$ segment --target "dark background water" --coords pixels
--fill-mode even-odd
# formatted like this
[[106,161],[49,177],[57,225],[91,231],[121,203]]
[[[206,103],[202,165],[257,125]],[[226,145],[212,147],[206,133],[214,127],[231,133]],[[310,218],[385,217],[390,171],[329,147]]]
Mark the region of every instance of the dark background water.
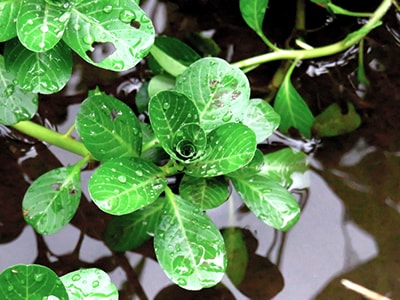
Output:
[[[0,151],[0,270],[17,263],[39,263],[49,266],[60,275],[82,267],[99,267],[108,272],[120,291],[120,299],[276,299],[280,300],[301,299],[364,299],[340,285],[340,279],[346,278],[395,299],[400,299],[400,179],[400,136],[399,15],[392,10],[385,19],[383,24],[366,39],[366,69],[371,85],[366,95],[354,84],[357,54],[355,47],[344,53],[323,59],[304,62],[295,72],[293,82],[316,114],[330,103],[349,101],[355,105],[363,120],[362,126],[354,132],[340,137],[323,139],[322,144],[310,157],[310,188],[296,195],[303,206],[301,218],[298,224],[286,234],[274,231],[243,209],[240,200],[233,194],[230,200],[221,207],[208,213],[219,227],[235,226],[243,228],[251,255],[248,276],[241,286],[235,287],[225,278],[224,282],[229,289],[211,289],[200,292],[187,292],[171,284],[155,261],[151,241],[136,250],[123,253],[112,253],[102,240],[105,227],[111,217],[101,212],[88,199],[82,199],[80,207],[71,224],[57,234],[39,237],[22,219],[21,204],[24,193],[31,182],[43,173],[58,166],[75,162],[78,157],[28,138],[6,128],[1,128]],[[221,48],[220,56],[233,62],[268,50],[244,23],[237,9],[237,1],[194,1],[176,0],[172,1],[146,1],[146,8],[153,17],[158,33],[176,36],[191,44],[191,32],[205,31],[214,33],[213,37]],[[88,90],[98,86],[103,90],[118,97],[134,109],[134,95],[141,83],[151,75],[144,64],[120,74],[95,69],[76,58],[73,77],[67,87],[57,95],[41,96],[39,113],[35,120],[63,132],[73,124],[78,105],[85,97]],[[313,28],[312,32],[303,33],[310,44],[316,46],[336,41],[360,26],[361,20],[345,17],[333,19],[321,8],[307,4],[307,28]],[[271,39],[282,45],[292,32],[295,8],[283,2],[271,0],[265,23],[266,31]],[[264,96],[272,90],[267,85],[280,62],[273,62],[249,73],[253,96]],[[351,8],[346,0],[336,4],[355,10],[373,10],[380,1],[352,1]],[[91,171],[84,171],[82,176],[85,183]],[[235,211],[233,220],[227,217],[231,210]]]

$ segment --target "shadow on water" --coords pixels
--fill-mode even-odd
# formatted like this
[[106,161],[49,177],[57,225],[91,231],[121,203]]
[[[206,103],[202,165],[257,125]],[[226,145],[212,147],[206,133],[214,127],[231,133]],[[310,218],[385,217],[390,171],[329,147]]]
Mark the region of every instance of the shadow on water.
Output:
[[[103,213],[85,197],[70,225],[58,233],[50,236],[38,236],[23,220],[21,206],[24,193],[31,182],[45,172],[61,165],[75,162],[78,158],[28,138],[6,128],[1,128],[0,149],[0,270],[17,263],[39,263],[50,267],[60,275],[82,267],[98,267],[108,272],[120,291],[120,299],[335,299],[363,299],[359,295],[344,288],[340,283],[340,279],[346,278],[394,299],[400,299],[400,121],[400,74],[399,25],[394,12],[367,40],[367,75],[372,85],[366,95],[353,84],[356,65],[356,53],[354,49],[326,60],[305,62],[297,71],[294,81],[316,114],[331,102],[351,101],[358,108],[363,120],[362,128],[347,135],[323,140],[322,146],[310,158],[312,168],[310,189],[297,195],[304,208],[299,223],[287,233],[276,232],[245,211],[235,195],[221,207],[208,213],[220,228],[231,226],[226,216],[231,209],[235,211],[237,230],[241,230],[249,255],[249,264],[244,281],[236,287],[225,277],[223,286],[196,292],[188,292],[171,284],[156,262],[151,240],[138,249],[124,253],[112,253],[103,242],[105,227],[111,216]],[[214,29],[214,37],[221,49],[220,56],[235,61],[267,50],[243,23],[236,9],[225,1],[194,1],[176,0],[153,4],[152,13],[157,16],[157,8],[169,16],[158,28],[169,35],[175,35],[190,43],[190,32]],[[73,77],[67,87],[57,95],[42,97],[36,121],[64,131],[73,124],[77,106],[86,96],[88,90],[97,87],[121,99],[134,109],[134,96],[143,81],[151,75],[143,63],[123,75],[95,69],[76,58]],[[273,7],[277,1],[270,1],[274,12],[267,15],[266,25],[285,22],[281,30],[272,29],[270,33],[274,40],[281,41],[288,36],[293,25],[293,13],[282,7]],[[326,25],[326,15],[319,11],[310,26],[324,25],[326,31],[312,33],[311,39],[327,44],[327,39],[337,40],[347,30],[355,25],[346,18],[343,22],[343,31],[333,31],[331,25]],[[249,73],[254,95],[262,95],[269,91],[264,87],[279,63],[273,63]],[[82,173],[84,182],[89,177],[93,166]]]

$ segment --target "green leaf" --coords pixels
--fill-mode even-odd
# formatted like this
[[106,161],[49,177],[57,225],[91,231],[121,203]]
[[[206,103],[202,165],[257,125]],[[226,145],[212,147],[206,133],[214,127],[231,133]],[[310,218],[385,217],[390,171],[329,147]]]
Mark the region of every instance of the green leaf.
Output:
[[314,121],[314,118],[312,113],[307,105],[304,100],[294,87],[291,82],[290,77],[295,65],[294,63],[291,68],[288,72],[277,93],[274,104],[274,108],[281,118],[281,122],[279,128],[282,132],[287,133],[291,127],[296,128],[302,134],[307,138],[311,138],[311,127]]
[[225,242],[227,254],[228,264],[226,271],[227,276],[229,277],[232,283],[236,286],[243,282],[245,278],[248,264],[249,256],[246,245],[245,238],[242,232],[242,229],[234,227],[229,227],[224,229],[222,234]]
[[227,123],[217,128],[209,133],[207,145],[210,152],[204,159],[188,165],[185,171],[186,174],[196,177],[214,177],[232,172],[247,165],[252,159],[256,150],[257,143],[254,132],[246,126],[239,123]]
[[280,117],[271,106],[270,104],[265,101],[261,99],[252,99],[247,106],[244,113],[243,124],[251,128],[255,132],[256,136],[257,143],[261,142],[268,138],[277,128],[280,122]]
[[[64,41],[77,53],[86,61],[96,66],[107,69],[117,71],[126,70],[133,67],[143,59],[148,53],[153,44],[155,35],[153,26],[150,19],[134,0],[111,2],[107,0],[100,0],[96,1],[82,1],[72,8],[69,22],[63,37]],[[104,55],[103,50],[107,51]]]
[[120,158],[107,161],[98,168],[94,172],[89,180],[88,189],[91,197],[97,206],[105,212],[115,215],[121,215],[130,213],[154,202],[164,190],[166,186],[166,181],[163,177],[162,170],[149,161],[138,158]]
[[19,11],[21,7],[22,1],[2,1],[0,4],[0,28],[2,29],[0,32],[0,42],[4,42],[17,36],[16,21]]
[[294,180],[298,178],[298,175],[304,174],[308,169],[307,155],[305,153],[288,148],[286,148],[264,155],[264,162],[260,169],[260,175],[261,175],[277,182],[285,188],[289,188],[293,184]]
[[154,240],[154,247],[157,258],[160,265],[170,279],[181,287],[188,290],[198,290],[216,285],[221,280],[224,275],[227,263],[224,242],[221,234],[218,229],[208,216],[198,207],[185,201],[179,196],[173,194],[169,191],[166,198],[165,209],[162,214],[161,220],[159,226],[156,230]]
[[108,300],[118,300],[118,291],[115,285],[112,283],[108,274],[101,270],[96,268],[90,268],[86,269],[80,269],[69,273],[65,275],[60,278],[65,286],[69,296],[69,300],[99,300],[103,299]]
[[12,125],[18,122],[31,119],[37,111],[38,105],[38,95],[33,93],[26,92],[20,89],[16,82],[15,78],[13,75],[6,71],[3,56],[0,56],[0,123],[4,125]]
[[14,75],[18,84],[23,90],[35,93],[50,94],[60,91],[66,84],[71,77],[73,63],[71,51],[65,44],[60,42],[50,50],[38,53],[30,51],[17,41],[17,38],[6,43],[4,53],[5,64],[7,69]]
[[149,105],[149,116],[152,127],[156,136],[165,150],[169,154],[174,157],[176,157],[173,145],[173,139],[175,134],[183,124],[198,123],[199,119],[198,111],[192,101],[183,94],[175,91],[161,91],[151,98]]
[[82,141],[95,158],[102,161],[120,157],[139,157],[142,145],[142,135],[140,123],[134,113],[125,103],[103,93],[89,96],[81,105],[76,120],[76,130]]
[[150,97],[150,98],[155,96],[158,92],[173,89],[175,85],[175,78],[170,75],[166,74],[158,74],[160,75],[153,76],[150,80],[148,87],[148,93]]
[[200,116],[200,124],[207,133],[219,126],[231,121],[238,122],[243,119],[243,108],[248,105],[250,94],[250,89],[248,80],[245,74],[239,69],[230,65],[226,61],[219,58],[202,58],[191,65],[177,78],[176,85],[176,90],[184,94],[193,101],[197,108]]
[[263,36],[263,23],[265,15],[266,10],[268,6],[269,0],[240,0],[239,5],[240,3],[240,10],[243,18],[249,27],[253,29],[259,36]]
[[227,176],[232,177],[250,177],[255,175],[261,171],[263,167],[264,163],[264,157],[262,152],[258,149],[257,148],[253,158],[250,163],[239,169],[231,173],[226,174]]
[[28,189],[24,197],[22,205],[24,217],[27,223],[31,225],[39,234],[50,234],[55,233],[67,225],[75,214],[80,202],[81,195],[80,168],[76,166],[69,166],[52,170],[37,178]]
[[347,111],[343,112],[341,108],[337,103],[333,103],[326,108],[322,113],[315,117],[315,121],[312,128],[315,135],[322,137],[329,137],[336,136],[348,133],[353,131],[357,129],[361,124],[361,118],[357,112],[356,112],[353,104],[349,102],[347,104]]
[[183,124],[174,134],[172,146],[175,154],[171,156],[184,163],[189,163],[197,161],[203,159],[208,153],[206,148],[207,144],[207,137],[203,129],[197,124]]
[[68,295],[63,284],[55,272],[44,266],[34,264],[28,265],[23,265],[21,264],[12,266],[4,270],[0,275],[0,299],[8,300],[45,299],[50,299],[69,300]]
[[110,248],[111,250],[120,252],[125,251],[132,250],[138,247],[152,236],[149,234],[154,234],[156,227],[158,224],[161,216],[161,212],[164,204],[164,199],[162,198],[132,213],[121,216],[115,216],[107,225],[104,237],[106,243]]
[[191,64],[201,58],[200,55],[187,45],[178,39],[170,37],[162,37],[160,36],[155,39],[154,45],[151,49],[151,54],[162,68],[170,74],[175,77],[179,75]]
[[230,192],[228,188],[228,184],[223,177],[205,178],[198,178],[186,175],[184,175],[180,183],[179,188],[179,193],[181,197],[201,208],[203,210],[208,210],[219,206],[228,199]]
[[262,221],[276,229],[285,231],[289,229],[298,221],[300,214],[300,209],[298,204],[292,194],[275,182],[268,180],[268,177],[256,175],[256,176],[249,178],[233,178],[232,181],[235,188],[248,208]]
[[49,4],[44,0],[22,0],[21,8],[17,20],[17,32],[19,40],[25,47],[34,52],[43,52],[52,49],[61,39],[69,19],[70,12],[65,10],[63,7],[57,7]]

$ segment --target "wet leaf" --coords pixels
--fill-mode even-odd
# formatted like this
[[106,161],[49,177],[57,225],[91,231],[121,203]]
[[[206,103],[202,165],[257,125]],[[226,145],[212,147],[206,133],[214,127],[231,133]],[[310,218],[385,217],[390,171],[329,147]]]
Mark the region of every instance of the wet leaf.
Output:
[[177,158],[173,144],[175,134],[183,124],[194,124],[198,123],[199,119],[198,111],[192,101],[183,94],[175,91],[161,91],[156,96],[152,97],[149,103],[149,115],[151,124],[155,134],[165,151],[173,157]]
[[51,170],[36,179],[28,189],[24,197],[22,205],[24,217],[27,223],[31,225],[39,234],[50,234],[55,233],[67,225],[75,214],[80,202],[81,194],[80,168],[75,166],[69,166]]
[[70,78],[73,64],[71,50],[63,43],[59,43],[49,51],[38,53],[30,51],[17,41],[17,38],[6,43],[4,53],[5,64],[8,71],[15,76],[15,79],[23,90],[36,93],[51,94],[60,91],[66,84]]
[[178,129],[174,135],[172,147],[173,147],[174,153],[173,157],[178,160],[184,163],[189,163],[203,159],[207,153],[206,149],[207,143],[207,138],[205,133],[203,129],[197,124],[185,124]]
[[148,87],[148,93],[150,97],[150,98],[156,95],[158,92],[173,89],[175,85],[175,78],[170,75],[166,74],[158,74],[160,75],[153,76],[150,80]]
[[249,27],[253,29],[259,36],[264,36],[263,29],[263,23],[265,15],[266,10],[268,6],[269,0],[240,0],[239,5],[240,3],[240,10],[243,18]]
[[225,61],[219,58],[202,58],[189,66],[177,79],[176,84],[176,90],[186,95],[196,106],[198,110],[200,118],[200,124],[206,132],[210,131],[221,125],[231,122],[240,122],[243,118],[243,108],[248,105],[250,94],[250,89],[248,80],[245,74],[239,69],[230,65]]
[[261,167],[259,174],[269,178],[269,180],[273,180],[277,182],[283,186],[283,187],[288,188],[292,185],[294,180],[299,176],[303,175],[308,170],[308,166],[307,157],[305,153],[288,148],[285,148],[274,152],[264,155],[264,162]]
[[316,116],[315,121],[313,125],[313,131],[317,136],[324,137],[329,137],[336,136],[348,133],[353,131],[357,129],[361,124],[361,118],[355,110],[353,103],[347,103],[347,111],[343,112],[340,106],[336,103],[332,103],[320,114]]
[[264,159],[263,154],[260,150],[256,149],[254,156],[250,163],[243,167],[231,173],[226,174],[227,176],[232,177],[251,177],[255,175],[261,171],[263,167],[264,163]]
[[246,206],[261,220],[272,227],[276,229],[285,231],[289,229],[298,221],[300,213],[300,209],[298,204],[293,195],[274,181],[270,181],[267,177],[257,175],[250,178],[232,178],[233,185],[238,192]]
[[187,45],[178,39],[170,37],[164,37],[160,36],[155,39],[154,45],[151,49],[151,53],[153,57],[164,70],[170,74],[175,77],[179,75],[191,64],[201,58],[200,55]]
[[102,161],[120,157],[139,157],[142,145],[142,133],[140,124],[135,114],[125,103],[103,93],[96,94],[91,95],[81,104],[76,120],[76,130],[82,141],[95,158]]
[[236,286],[243,282],[247,271],[248,261],[249,257],[244,237],[240,228],[230,227],[223,230],[223,235],[226,247],[228,263],[226,271],[227,276],[229,277],[232,283]]
[[206,210],[214,208],[219,206],[228,199],[229,195],[228,183],[224,179],[223,177],[205,178],[198,178],[186,175],[184,175],[180,183],[179,188],[179,193],[181,197],[201,208],[202,210]]
[[167,196],[164,210],[162,214],[160,223],[155,233],[154,243],[154,247],[157,258],[160,265],[170,279],[183,288],[189,290],[198,290],[216,285],[221,280],[224,275],[226,267],[226,255],[224,243],[222,236],[218,229],[208,216],[198,207],[183,200],[180,196],[174,195],[170,192]]
[[103,271],[99,269],[95,268],[91,268],[87,269],[82,269],[71,272],[61,277],[60,278],[66,288],[68,294],[69,300],[79,300],[83,299],[88,300],[99,300],[103,299],[110,300],[118,300],[118,291],[115,285],[111,281],[109,276]]
[[290,78],[292,72],[295,65],[292,65],[292,69],[288,72],[277,93],[274,103],[274,107],[276,111],[281,117],[281,122],[279,128],[282,132],[287,133],[291,127],[296,128],[302,134],[307,138],[311,138],[311,127],[314,121],[312,113],[307,105],[304,100],[292,84]]
[[257,143],[261,142],[268,138],[278,127],[280,122],[280,117],[271,106],[270,104],[265,101],[261,99],[252,99],[246,107],[244,113],[243,124],[247,126],[253,130],[256,135],[256,139]]
[[43,52],[52,49],[61,39],[63,35],[69,19],[70,11],[68,11],[62,7],[58,7],[49,4],[44,0],[22,0],[21,8],[17,18],[17,32],[19,40],[28,50],[35,52]]
[[115,215],[121,215],[130,213],[154,202],[164,190],[166,186],[166,180],[160,177],[162,173],[161,169],[149,161],[138,158],[118,158],[107,161],[98,168],[94,172],[89,180],[88,189],[91,197],[97,206],[105,212]]
[[28,120],[32,118],[36,112],[38,107],[38,95],[33,93],[26,92],[20,89],[16,83],[16,79],[13,75],[6,71],[4,62],[4,58],[0,55],[0,123],[6,125],[11,125],[21,121]]
[[162,198],[132,213],[121,216],[115,216],[108,224],[106,229],[104,238],[107,245],[114,251],[125,251],[132,250],[140,246],[153,235],[161,217],[161,213],[164,203],[164,199]]
[[64,285],[55,272],[44,266],[32,264],[30,265],[23,265],[21,264],[12,266],[4,270],[0,275],[0,299],[10,300],[43,299],[48,299],[52,298],[61,300],[65,300],[69,299]]
[[21,1],[2,1],[0,4],[0,28],[2,29],[0,32],[0,42],[4,42],[17,36],[16,24],[16,20],[22,3]]
[[126,70],[133,67],[147,55],[154,41],[154,28],[150,19],[134,0],[111,2],[107,0],[99,0],[97,1],[80,1],[71,11],[70,19],[66,30],[64,34],[63,39],[68,45],[86,61],[96,66],[107,69],[117,71]]
[[188,165],[185,171],[186,174],[196,177],[213,177],[229,173],[241,168],[248,164],[252,159],[256,150],[257,145],[254,132],[246,126],[239,123],[227,123],[217,128],[208,134],[208,139],[207,146],[210,152],[204,159]]

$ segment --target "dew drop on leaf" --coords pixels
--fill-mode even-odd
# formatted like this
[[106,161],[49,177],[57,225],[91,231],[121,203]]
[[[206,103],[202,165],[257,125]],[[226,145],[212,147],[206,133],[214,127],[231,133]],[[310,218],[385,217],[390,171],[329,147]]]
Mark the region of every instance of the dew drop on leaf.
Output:
[[9,285],[7,288],[8,291],[11,292],[15,289],[14,288],[12,285]]
[[111,12],[113,8],[112,5],[107,5],[103,8],[103,12],[106,13],[110,13]]
[[99,287],[100,284],[99,281],[96,280],[92,282],[92,287],[95,288]]
[[40,28],[40,29],[43,33],[48,32],[49,28],[47,25],[42,25]]
[[177,280],[177,284],[180,286],[186,286],[187,285],[187,281],[183,278],[178,278]]
[[79,281],[81,278],[82,277],[78,274],[77,274],[73,276],[72,279],[74,281]]
[[36,282],[40,282],[43,281],[44,277],[44,274],[42,274],[38,273],[34,275],[34,279]]
[[5,89],[4,93],[5,97],[9,97],[13,94],[15,90],[15,86],[13,84],[9,84]]
[[165,110],[169,109],[170,105],[169,102],[164,102],[163,105],[162,104],[164,110]]
[[131,20],[135,19],[136,16],[135,13],[129,10],[122,10],[120,13],[119,18],[122,22],[126,23],[130,23],[131,21]]
[[122,175],[118,176],[118,181],[122,183],[126,183],[127,179],[126,176]]
[[135,172],[137,176],[143,176],[143,172],[140,170],[136,170]]

